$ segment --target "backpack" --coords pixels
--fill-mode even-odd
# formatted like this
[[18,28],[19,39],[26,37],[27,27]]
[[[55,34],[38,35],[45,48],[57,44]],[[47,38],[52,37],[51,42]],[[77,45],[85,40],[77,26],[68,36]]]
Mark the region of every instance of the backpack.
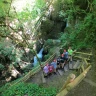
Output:
[[49,72],[53,72],[53,66],[49,66]]

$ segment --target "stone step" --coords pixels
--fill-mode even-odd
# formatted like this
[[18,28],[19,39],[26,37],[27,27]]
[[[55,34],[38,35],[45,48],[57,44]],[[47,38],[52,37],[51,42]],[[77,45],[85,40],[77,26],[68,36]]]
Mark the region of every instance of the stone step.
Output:
[[62,76],[64,73],[64,72],[58,69],[58,73]]
[[73,69],[73,61],[69,61],[69,69]]
[[69,66],[67,63],[64,67],[64,71],[66,72],[67,70],[68,72]]
[[78,69],[78,68],[80,65],[80,60],[77,60],[73,67],[73,69]]

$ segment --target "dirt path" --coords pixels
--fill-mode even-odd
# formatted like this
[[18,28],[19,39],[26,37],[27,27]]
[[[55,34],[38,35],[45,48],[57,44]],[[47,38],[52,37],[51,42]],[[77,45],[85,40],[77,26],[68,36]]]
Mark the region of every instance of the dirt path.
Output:
[[[55,75],[54,73],[53,73],[46,78],[45,77],[46,83],[43,83],[42,76],[42,71],[41,71],[30,78],[27,82],[30,83],[34,83],[40,85],[42,85],[44,87],[50,87],[48,86],[53,87],[54,87],[58,89],[62,89],[61,88],[64,84],[67,79],[68,75],[69,77],[69,74],[76,72],[75,70],[70,70],[69,67],[70,69],[69,64],[70,63],[67,63],[64,68],[62,71],[62,69],[58,69]],[[72,65],[73,63],[73,65],[76,64],[76,61],[72,61],[74,62],[70,64]]]
[[96,87],[96,83],[89,79],[85,78],[84,81],[92,86]]
[[69,74],[72,73],[72,70],[69,70],[65,72],[61,70],[60,70],[63,74],[62,73],[62,77],[57,70],[56,74],[52,73],[52,74],[45,78],[46,82],[47,83],[43,84],[41,74],[43,73],[41,71],[30,78],[27,82],[29,83],[33,83],[41,85],[45,87],[50,87],[48,86],[54,87],[60,89],[66,80]]

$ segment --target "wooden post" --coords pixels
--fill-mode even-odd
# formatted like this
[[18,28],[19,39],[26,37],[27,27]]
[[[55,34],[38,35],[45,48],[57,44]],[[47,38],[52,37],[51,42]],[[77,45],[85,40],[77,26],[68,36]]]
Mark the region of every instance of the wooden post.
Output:
[[83,73],[84,71],[84,65],[81,66]]
[[88,68],[83,72],[74,80],[72,81],[74,82],[72,82],[67,85],[66,86],[63,90],[56,95],[57,96],[64,96],[72,89],[80,83],[84,78],[91,67],[91,66],[92,65],[88,66]]
[[80,75],[82,72],[82,70],[80,66]]
[[[76,58],[83,59],[85,57],[77,56],[73,56]],[[87,60],[91,60],[89,58],[85,58]]]
[[83,59],[86,64],[87,66],[88,64],[88,63],[86,59],[85,58]]
[[65,89],[68,84],[74,80],[76,76],[74,75],[76,74],[70,74],[68,78],[67,79],[67,80],[63,86],[60,90],[60,92]]
[[71,83],[67,85],[67,89],[70,90],[80,83],[84,78],[91,67],[91,65],[83,72]]
[[79,52],[74,52],[80,54],[87,55],[91,56],[92,54],[93,53],[89,53]]

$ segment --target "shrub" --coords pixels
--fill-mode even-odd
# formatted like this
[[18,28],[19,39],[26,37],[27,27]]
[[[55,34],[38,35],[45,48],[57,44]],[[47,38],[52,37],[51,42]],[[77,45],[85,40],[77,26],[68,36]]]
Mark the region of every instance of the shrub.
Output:
[[56,94],[56,89],[55,88],[51,88],[50,86],[50,88],[46,88],[40,87],[36,84],[24,83],[19,83],[15,85],[10,87],[6,90],[5,89],[3,93],[2,91],[2,94],[0,96],[22,96],[26,95],[31,96],[55,96]]

